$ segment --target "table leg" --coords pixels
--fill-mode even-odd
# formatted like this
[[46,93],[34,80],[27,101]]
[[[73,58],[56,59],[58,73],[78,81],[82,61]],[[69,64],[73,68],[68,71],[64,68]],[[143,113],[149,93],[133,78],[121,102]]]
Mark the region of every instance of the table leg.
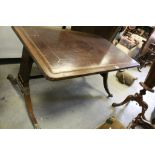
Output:
[[142,113],[141,113],[129,124],[128,128],[130,129],[134,129],[136,126],[140,126],[145,129],[154,129],[154,126],[148,121],[141,116]]
[[18,84],[19,88],[20,88],[22,93],[23,93],[24,98],[27,109],[28,114],[32,123],[34,127],[34,128],[38,129],[39,127],[38,123],[34,114],[31,100],[29,84],[30,77],[33,61],[31,57],[29,55],[26,48],[24,46],[23,50],[21,62],[19,71],[17,79],[13,78],[13,76],[12,75],[8,75],[8,79],[12,82],[13,85]]
[[138,115],[132,122],[129,126],[128,128],[132,128],[132,129],[134,128],[138,125],[140,125],[144,127],[145,128],[151,128],[152,130],[153,126],[146,120],[145,113],[148,108],[148,107],[147,103],[143,101],[143,95],[145,95],[146,91],[147,90],[143,89],[139,92],[141,93],[137,93],[134,95],[130,95],[122,102],[117,104],[115,103],[112,104],[113,107],[116,107],[121,106],[130,102],[131,101],[136,101],[142,109],[141,113],[138,114]]
[[107,79],[108,81],[108,72],[104,73],[101,73],[101,75],[103,78],[103,84],[105,89],[108,94],[108,97],[113,97],[113,96],[110,92],[108,86]]
[[123,102],[119,103],[113,103],[112,106],[115,107],[121,106],[125,104],[128,104],[129,102],[134,100],[134,96],[133,95],[129,95]]

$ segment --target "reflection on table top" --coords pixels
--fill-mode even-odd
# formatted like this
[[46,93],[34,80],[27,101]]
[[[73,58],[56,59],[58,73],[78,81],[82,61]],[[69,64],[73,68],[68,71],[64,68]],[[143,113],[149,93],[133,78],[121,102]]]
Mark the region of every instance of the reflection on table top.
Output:
[[79,76],[104,72],[106,72],[123,68],[128,68],[138,66],[138,63],[129,57],[124,53],[108,41],[101,37],[89,34],[67,30],[59,30],[53,29],[49,27],[13,27],[14,30],[35,61],[49,79],[57,79],[66,77]]

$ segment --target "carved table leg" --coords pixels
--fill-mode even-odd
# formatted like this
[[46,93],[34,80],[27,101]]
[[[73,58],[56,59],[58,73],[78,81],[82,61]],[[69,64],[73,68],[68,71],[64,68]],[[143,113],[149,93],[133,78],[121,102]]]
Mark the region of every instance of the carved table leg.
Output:
[[143,101],[143,95],[147,94],[146,93],[146,91],[147,90],[143,89],[139,92],[141,93],[137,93],[134,95],[130,95],[122,102],[118,104],[114,103],[111,105],[114,107],[120,106],[130,102],[131,101],[136,101],[142,109],[142,112],[139,114],[138,115],[130,124],[128,128],[132,128],[133,129],[138,125],[140,125],[144,127],[145,128],[150,128],[152,129],[153,127],[147,120],[145,116],[145,113],[148,108],[148,107],[147,103]]
[[112,106],[114,107],[123,106],[121,105],[127,104],[134,99],[134,96],[133,95],[129,95],[123,102],[119,103],[113,103]]
[[142,118],[141,118],[139,122],[137,123],[145,129],[154,129],[154,126],[148,121]]
[[36,119],[33,111],[31,99],[30,94],[29,82],[30,76],[31,71],[33,62],[32,58],[30,57],[25,47],[24,46],[23,50],[21,62],[19,71],[17,79],[13,78],[13,76],[12,75],[8,75],[8,77],[7,77],[11,82],[13,85],[18,84],[19,88],[20,88],[22,93],[23,93],[24,98],[27,109],[28,114],[33,125],[36,129],[40,128],[38,123]]
[[134,128],[138,125],[140,125],[145,128],[153,129],[155,128],[150,122],[146,120],[145,113],[148,108],[148,107],[147,103],[143,101],[143,95],[147,94],[146,93],[146,91],[154,92],[153,88],[155,85],[155,62],[154,60],[149,71],[144,82],[145,83],[141,82],[140,81],[140,85],[144,88],[138,93],[137,93],[133,96],[131,95],[126,98],[123,102],[119,104],[113,103],[112,106],[115,107],[120,106],[130,101],[136,101],[142,109],[141,113],[139,114],[138,115],[132,122],[130,126],[130,128]]
[[103,81],[104,87],[107,93],[108,93],[108,97],[113,97],[113,96],[110,92],[108,86],[107,79],[108,81],[108,72],[104,73],[102,73],[101,76],[103,77]]
[[154,129],[154,127],[148,120],[144,119],[141,115],[143,113],[141,113],[130,123],[131,124],[127,127],[133,129],[137,126],[140,126],[144,128],[145,129]]

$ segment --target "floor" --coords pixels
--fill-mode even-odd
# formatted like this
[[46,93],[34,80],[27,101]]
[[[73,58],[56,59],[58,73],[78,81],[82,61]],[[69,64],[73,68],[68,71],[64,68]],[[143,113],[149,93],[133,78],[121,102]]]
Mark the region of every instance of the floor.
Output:
[[[112,108],[111,105],[114,102],[118,102],[123,100],[127,95],[132,94],[139,91],[141,87],[139,86],[138,82],[143,81],[146,74],[149,68],[144,68],[141,73],[134,69],[129,70],[134,76],[139,77],[137,81],[130,87],[119,83],[115,77],[115,72],[111,72],[109,75],[109,87],[111,91],[114,95],[114,97],[108,99],[105,91],[102,84],[102,79],[99,75],[95,75],[86,77],[67,80],[56,82],[51,82],[44,79],[40,79],[32,80],[30,84],[33,104],[34,110],[42,129],[43,128],[95,128],[104,122],[108,118],[111,116],[115,116],[126,126],[137,115],[140,110],[139,106],[138,106],[132,102],[127,106],[123,106],[119,108]],[[7,75],[11,73],[16,76],[18,71],[19,65],[0,65],[0,73],[1,71],[0,81],[0,128],[33,128],[28,118],[24,102],[19,90],[12,87],[11,83],[6,79]],[[144,97],[145,101],[149,103],[149,108],[146,114],[148,120],[152,111],[154,107],[154,102],[155,98],[154,94],[148,92],[146,96]],[[34,65],[34,71],[37,72],[37,70]]]
[[[120,122],[126,126],[130,123],[133,118],[136,117],[140,110],[139,106],[132,102],[126,106],[124,106],[117,108],[112,108],[112,103],[122,101],[127,95],[137,93],[141,88],[139,82],[144,80],[150,67],[142,68],[142,72],[138,72],[136,68],[127,70],[134,76],[139,78],[135,81],[132,86],[129,87],[118,82],[115,76],[116,72],[112,72],[109,74],[109,78],[108,82],[110,91],[113,93],[114,97],[112,98],[108,98],[103,86],[102,82],[102,77],[99,75],[95,75],[66,80],[64,80],[57,82],[51,82],[44,79],[39,79],[31,80],[30,84],[32,101],[35,114],[42,129],[49,128],[58,128],[62,129],[66,128],[75,129],[93,129],[104,123],[106,119],[112,116],[116,116]],[[6,129],[19,128],[33,128],[26,111],[25,104],[22,96],[18,88],[14,88],[11,84],[7,79],[7,75],[11,73],[16,76],[19,68],[19,64],[14,64],[10,65],[0,65],[0,128]],[[149,108],[146,113],[146,117],[150,120],[150,115],[154,108],[155,95],[153,93],[147,92],[146,96],[144,96],[144,100],[149,104]],[[18,47],[14,47],[14,49],[18,48],[17,52],[17,56],[21,54],[21,44],[15,36],[12,36],[12,41],[11,46],[15,46],[18,41]],[[2,45],[0,45],[0,57],[4,57],[10,53],[8,53],[9,49],[5,47]],[[32,74],[39,74],[39,71],[34,64]],[[8,31],[10,31],[9,35],[14,35],[10,28],[7,27]],[[0,40],[4,40],[1,37]]]

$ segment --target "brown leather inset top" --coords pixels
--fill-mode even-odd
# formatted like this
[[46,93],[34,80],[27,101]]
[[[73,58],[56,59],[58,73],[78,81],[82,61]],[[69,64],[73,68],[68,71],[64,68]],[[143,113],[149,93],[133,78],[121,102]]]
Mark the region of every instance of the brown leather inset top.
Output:
[[140,65],[135,61],[129,57],[123,52],[117,48],[112,44],[108,41],[98,36],[84,33],[67,30],[57,30],[50,27],[12,27],[24,45],[28,50],[30,54],[34,60],[42,70],[46,77],[51,80],[64,78],[98,73],[107,72],[124,68],[128,68]]

